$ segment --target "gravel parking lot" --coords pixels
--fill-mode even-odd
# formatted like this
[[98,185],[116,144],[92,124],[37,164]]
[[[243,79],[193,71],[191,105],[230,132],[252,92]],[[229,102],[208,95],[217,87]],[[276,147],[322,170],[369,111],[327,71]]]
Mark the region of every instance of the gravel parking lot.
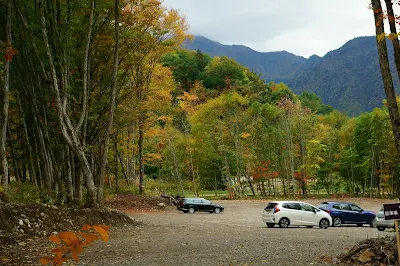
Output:
[[[86,251],[82,258],[82,265],[293,265],[326,265],[326,262],[320,260],[321,256],[334,257],[343,253],[362,240],[395,234],[391,231],[379,232],[376,228],[351,226],[343,226],[339,228],[329,228],[325,230],[317,227],[311,228],[267,228],[260,218],[267,201],[215,201],[225,206],[225,211],[220,214],[199,213],[187,214],[173,210],[158,212],[142,212],[130,213],[131,217],[144,223],[140,227],[126,227],[125,230],[111,231],[110,241],[106,243],[98,243]],[[377,211],[383,202],[388,202],[381,200],[358,200],[357,204],[368,210]],[[309,199],[309,203],[315,204],[319,203]]]

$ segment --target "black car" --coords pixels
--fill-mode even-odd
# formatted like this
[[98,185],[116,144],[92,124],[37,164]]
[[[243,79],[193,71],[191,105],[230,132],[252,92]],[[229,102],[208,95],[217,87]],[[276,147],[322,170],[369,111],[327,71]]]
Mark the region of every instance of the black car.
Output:
[[224,211],[224,207],[222,206],[213,204],[212,202],[203,198],[183,198],[177,205],[177,210],[183,211],[185,213],[193,213],[196,211],[202,212],[217,213],[217,214]]

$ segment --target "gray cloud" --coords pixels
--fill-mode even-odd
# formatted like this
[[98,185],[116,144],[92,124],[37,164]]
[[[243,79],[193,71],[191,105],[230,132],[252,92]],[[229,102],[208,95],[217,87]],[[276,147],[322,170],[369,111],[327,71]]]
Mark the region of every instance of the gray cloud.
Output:
[[288,0],[177,0],[163,0],[164,5],[180,10],[186,17],[190,26],[190,33],[200,35],[225,44],[240,44],[248,46],[255,50],[262,52],[285,50],[295,54],[307,57],[313,54],[322,56],[331,50],[338,48],[350,39],[360,36],[374,35],[374,23],[372,11],[368,9],[369,0],[302,0],[298,1]]

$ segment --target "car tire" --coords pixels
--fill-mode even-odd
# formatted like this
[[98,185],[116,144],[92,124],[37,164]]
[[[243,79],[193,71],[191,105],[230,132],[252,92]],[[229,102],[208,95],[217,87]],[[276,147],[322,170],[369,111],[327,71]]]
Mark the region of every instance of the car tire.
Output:
[[279,222],[279,227],[282,228],[287,228],[290,224],[290,220],[288,218],[284,217],[280,219]]
[[377,229],[379,231],[383,231],[387,228],[383,226],[382,226],[378,226]]
[[369,223],[370,228],[371,227],[375,227],[374,224],[374,220],[371,220]]
[[272,228],[276,226],[275,225],[274,223],[266,223],[266,224],[268,228]]
[[329,220],[325,218],[324,218],[322,219],[321,219],[319,223],[319,227],[323,229],[327,229],[329,226]]
[[306,228],[313,228],[313,226],[306,226]]
[[194,207],[193,209],[192,207],[188,209],[188,212],[192,214],[195,212]]
[[340,227],[342,225],[342,221],[340,217],[333,217],[332,220],[332,226],[335,227]]
[[219,210],[221,209],[217,207],[216,209],[215,207],[214,213],[218,214],[222,211]]
[[184,210],[183,213],[188,213],[188,211],[186,210]]
[[359,223],[357,225],[358,227],[362,227],[364,225]]

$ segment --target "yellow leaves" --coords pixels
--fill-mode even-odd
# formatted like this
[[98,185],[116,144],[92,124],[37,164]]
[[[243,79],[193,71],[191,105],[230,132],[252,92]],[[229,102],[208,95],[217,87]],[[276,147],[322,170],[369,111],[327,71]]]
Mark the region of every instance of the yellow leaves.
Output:
[[148,163],[150,163],[162,160],[162,156],[160,154],[154,153],[147,153],[145,156],[145,161]]
[[110,226],[104,225],[97,225],[93,226],[85,225],[80,228],[85,231],[94,230],[98,235],[94,233],[90,233],[78,232],[77,233],[68,231],[59,233],[56,235],[49,236],[49,240],[58,245],[58,247],[52,249],[51,252],[55,255],[48,257],[44,257],[39,260],[42,265],[61,265],[65,262],[72,258],[77,262],[79,261],[79,255],[83,252],[85,247],[89,246],[93,242],[99,239],[98,234],[103,241],[108,241],[109,237],[108,231]]
[[246,132],[243,132],[240,136],[240,138],[245,139],[251,136],[252,135]]
[[377,40],[381,42],[382,41],[385,39],[386,35],[385,33],[381,33],[381,34],[376,36]]
[[385,34],[386,33],[382,33],[376,36],[376,37],[379,42],[384,41],[386,37],[387,38],[390,40],[393,40],[398,39],[399,35],[400,34],[395,33]]

